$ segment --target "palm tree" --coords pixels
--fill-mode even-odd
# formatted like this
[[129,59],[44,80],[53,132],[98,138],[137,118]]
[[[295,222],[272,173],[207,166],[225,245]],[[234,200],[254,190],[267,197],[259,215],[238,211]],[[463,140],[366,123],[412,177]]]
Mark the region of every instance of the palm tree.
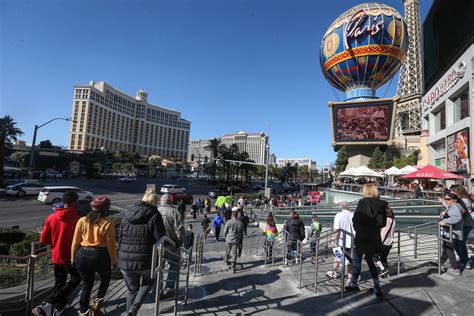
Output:
[[[208,145],[204,148],[211,151],[212,155],[211,159],[212,158],[216,158],[218,157],[219,149],[222,143],[222,140],[219,138],[213,138],[208,141]],[[213,176],[213,180],[215,180],[216,176],[216,160],[214,160],[213,163],[213,170],[212,172]]]
[[3,188],[4,173],[5,146],[11,146],[13,142],[17,142],[17,137],[24,134],[20,129],[16,127],[17,122],[9,115],[7,115],[0,119],[0,187],[1,185]]

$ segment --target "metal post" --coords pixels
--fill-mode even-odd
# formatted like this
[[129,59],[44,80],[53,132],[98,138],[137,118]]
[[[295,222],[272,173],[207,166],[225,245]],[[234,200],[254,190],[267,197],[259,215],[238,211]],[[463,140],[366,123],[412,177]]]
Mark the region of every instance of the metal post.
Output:
[[34,130],[33,141],[32,141],[30,157],[29,165],[28,170],[28,177],[31,178],[32,178],[32,174],[34,161],[35,149],[36,142],[37,132],[39,128],[38,125],[35,125]]
[[31,313],[33,302],[34,291],[34,287],[35,267],[36,255],[30,255],[28,258],[27,282],[26,303],[26,315],[30,315]]
[[[181,266],[180,268],[181,256],[181,249],[179,248],[177,248],[177,272],[175,286],[175,300],[174,315],[176,316],[177,314],[178,305],[179,287],[180,274]],[[168,273],[172,272],[171,271],[171,268],[170,270]]]
[[316,244],[316,256],[315,273],[315,278],[314,289],[314,293],[317,293],[317,283],[318,279],[319,261],[319,239],[318,237],[318,242]]
[[186,281],[185,293],[184,304],[187,305],[188,291],[189,285],[189,281],[190,267],[192,260],[192,256],[193,252],[192,251],[192,246],[190,250],[189,250],[187,266]]
[[341,230],[339,232],[343,234],[343,241],[341,249],[342,251],[342,257],[341,268],[342,272],[341,279],[341,298],[344,298],[344,289],[345,271],[345,262],[346,256],[345,252],[346,240],[346,235],[345,231]]
[[400,243],[400,231],[397,231],[398,235],[397,236],[397,275],[401,274],[400,273],[400,252],[401,248]]
[[302,280],[302,242],[298,240],[297,243],[297,258],[299,258],[299,287],[297,288],[301,288]]
[[417,241],[418,234],[416,232],[416,228],[414,228],[414,258],[417,259],[417,255],[418,239]]
[[442,242],[440,237],[441,231],[440,227],[438,227],[437,240],[438,250],[437,248],[438,256],[438,274],[441,274],[441,250],[440,248],[442,247],[441,242]]
[[155,316],[159,316],[160,314],[159,303],[160,305],[161,287],[163,278],[164,252],[164,248],[162,243],[161,242],[158,246],[158,255],[159,253],[158,262],[159,266],[155,269],[158,269],[158,274],[156,283],[155,304]]
[[288,255],[287,238],[287,234],[285,233],[286,234],[282,234],[284,235],[283,244],[283,265],[285,265],[285,260],[286,260]]

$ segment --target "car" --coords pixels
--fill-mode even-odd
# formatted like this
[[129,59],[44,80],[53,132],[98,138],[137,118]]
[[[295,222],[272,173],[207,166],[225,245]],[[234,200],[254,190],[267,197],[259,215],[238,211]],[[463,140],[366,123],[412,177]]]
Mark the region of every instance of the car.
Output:
[[237,193],[241,193],[242,191],[242,189],[238,186],[229,186],[227,189],[228,192],[232,194]]
[[185,193],[170,193],[171,201],[172,204],[177,204],[182,200],[184,201],[186,205],[189,205],[193,203],[193,199],[192,195]]
[[253,184],[252,186],[252,190],[257,191],[261,191],[259,190],[265,189],[263,188],[265,187],[260,184]]
[[[90,201],[88,200],[77,200],[75,203],[75,208],[76,212],[80,217],[85,216],[91,211]],[[61,208],[65,207],[63,202],[58,202],[60,203],[52,204],[50,211],[51,214],[55,212],[57,208]]]
[[26,195],[37,195],[43,189],[43,185],[36,183],[18,183],[20,184],[11,185],[6,187],[5,192],[6,194],[13,195],[23,196]]
[[165,184],[161,187],[160,191],[162,194],[171,193],[185,193],[186,191],[186,189],[178,185],[170,184]]
[[38,196],[37,200],[46,204],[51,204],[58,203],[62,201],[62,196],[65,192],[70,191],[75,191],[78,195],[80,200],[84,199],[87,200],[92,201],[94,196],[93,192],[86,191],[77,187],[67,186],[52,186],[48,187],[44,187],[40,192]]
[[213,199],[218,199],[216,198],[220,196],[224,196],[226,195],[225,192],[219,189],[216,189],[212,190],[208,192],[208,196]]
[[136,177],[132,176],[127,176],[120,178],[119,181],[122,182],[134,182],[136,181]]
[[63,178],[63,174],[57,171],[46,171],[46,177],[49,178]]

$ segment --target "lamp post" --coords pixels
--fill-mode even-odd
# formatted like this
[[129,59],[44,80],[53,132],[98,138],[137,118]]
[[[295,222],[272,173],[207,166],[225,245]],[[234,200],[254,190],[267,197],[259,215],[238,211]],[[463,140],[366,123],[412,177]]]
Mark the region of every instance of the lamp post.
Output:
[[31,178],[33,169],[34,167],[34,160],[35,152],[36,138],[38,130],[42,127],[56,120],[64,120],[66,121],[77,122],[72,120],[69,118],[54,118],[49,121],[41,125],[35,125],[33,139],[31,147],[30,160],[29,162],[28,173],[29,178]]
[[107,150],[103,145],[100,149],[104,154],[104,163],[103,172],[105,177],[106,175],[106,166],[107,160],[106,162],[107,156],[106,157],[107,153]]
[[271,196],[272,195],[267,192],[268,184],[268,175],[269,157],[269,140],[270,126],[271,126],[269,122],[268,127],[267,139],[267,143],[265,146],[266,151],[265,156],[266,156],[265,169],[265,198],[266,196],[269,200]]

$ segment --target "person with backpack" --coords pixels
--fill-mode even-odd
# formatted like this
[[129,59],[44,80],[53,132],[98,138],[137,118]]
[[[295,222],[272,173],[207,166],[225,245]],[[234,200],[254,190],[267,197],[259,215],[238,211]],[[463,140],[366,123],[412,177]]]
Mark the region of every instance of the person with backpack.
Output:
[[217,243],[219,240],[220,233],[222,224],[223,224],[223,219],[220,213],[219,212],[215,218],[214,217],[213,225],[215,233],[215,238]]
[[459,256],[461,264],[463,264],[467,270],[472,268],[472,263],[468,254],[468,251],[466,243],[470,233],[474,225],[472,217],[472,201],[470,196],[464,186],[459,185],[451,188],[451,192],[457,195],[459,198],[457,202],[463,212],[463,231],[462,238],[456,240],[455,249]]
[[305,238],[305,229],[304,224],[296,211],[290,211],[290,219],[285,222],[285,230],[288,234],[287,247],[288,249],[287,258],[285,258],[284,263],[286,265],[288,264],[288,260],[294,261],[297,265],[299,263],[299,259],[297,257],[297,247],[298,241],[303,241]]
[[310,244],[311,256],[311,263],[315,264],[316,262],[315,261],[317,258],[316,250],[316,246],[317,240],[319,237],[322,230],[322,227],[316,215],[313,215],[312,220],[311,226],[310,227],[311,231],[310,232],[310,236],[309,236],[312,240]]
[[380,271],[379,277],[388,277],[389,274],[388,256],[392,247],[394,239],[394,235],[396,223],[394,218],[394,214],[391,208],[389,206],[386,210],[387,214],[387,219],[386,226],[382,228],[380,233],[382,240],[381,250],[379,255],[375,257],[377,258],[376,265],[379,267]]
[[40,242],[45,245],[52,245],[52,251],[51,257],[53,265],[55,282],[52,295],[47,298],[45,302],[39,305],[31,311],[33,315],[62,315],[67,308],[68,297],[81,282],[81,278],[75,266],[71,264],[71,247],[74,235],[76,225],[80,217],[76,214],[75,204],[79,197],[77,193],[73,191],[63,193],[62,200],[65,206],[61,208],[56,208],[54,213],[48,216],[45,222],[40,238]]
[[157,196],[154,189],[148,188],[143,195],[142,200],[126,211],[120,225],[120,229],[118,233],[118,267],[123,275],[128,292],[127,294],[126,305],[128,316],[135,316],[155,283],[155,279],[151,279],[151,260],[153,249],[153,245],[166,233],[162,217],[157,208]]
[[383,294],[380,287],[377,269],[373,260],[374,255],[380,253],[381,244],[380,229],[386,226],[386,209],[388,205],[386,201],[380,199],[380,194],[376,185],[372,183],[365,183],[362,189],[362,199],[360,199],[353,215],[353,225],[355,232],[355,237],[354,242],[355,246],[353,258],[353,273],[350,282],[345,288],[347,292],[360,290],[357,284],[361,271],[362,258],[364,258],[369,268],[370,273],[372,277],[374,285],[370,290],[379,299],[383,299]]

